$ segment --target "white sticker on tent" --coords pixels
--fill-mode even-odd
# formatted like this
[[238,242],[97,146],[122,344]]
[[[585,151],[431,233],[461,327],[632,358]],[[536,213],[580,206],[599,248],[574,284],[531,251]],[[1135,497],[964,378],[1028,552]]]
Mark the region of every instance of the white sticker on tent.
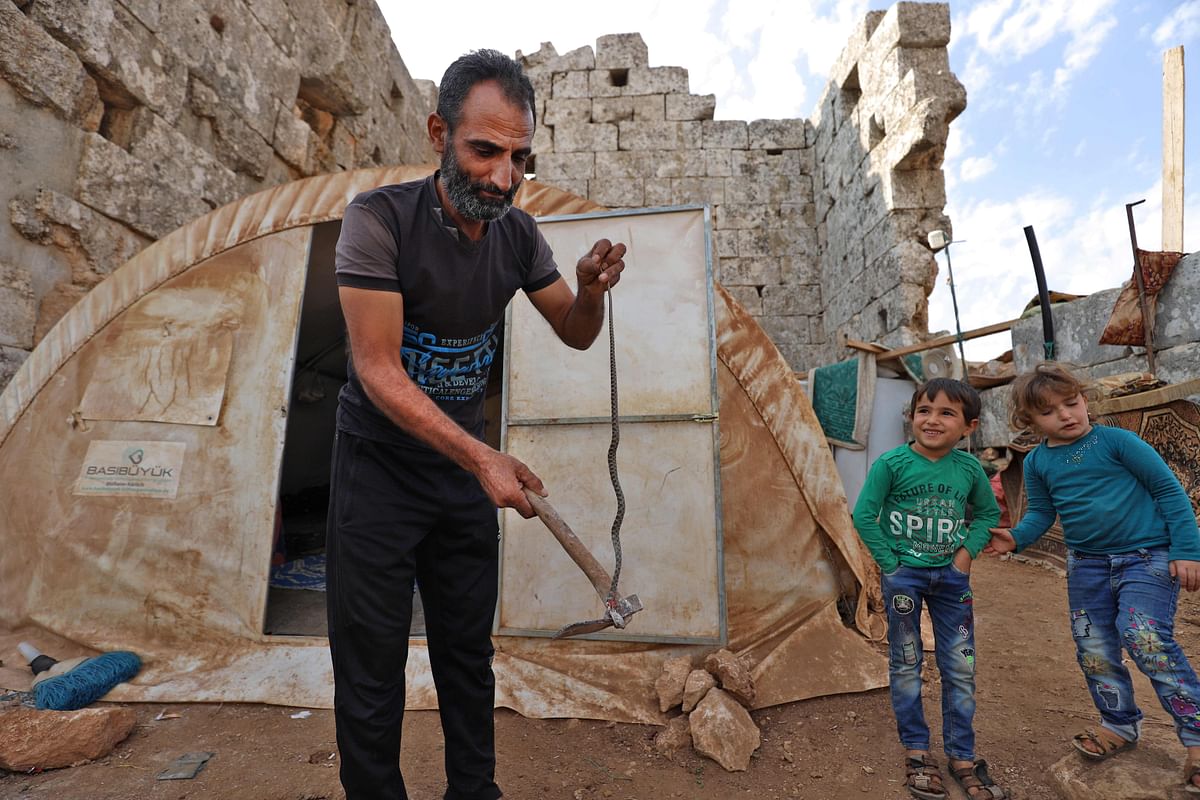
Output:
[[136,496],[174,499],[177,494],[186,445],[182,442],[97,440],[90,443],[74,491],[75,495],[106,496]]

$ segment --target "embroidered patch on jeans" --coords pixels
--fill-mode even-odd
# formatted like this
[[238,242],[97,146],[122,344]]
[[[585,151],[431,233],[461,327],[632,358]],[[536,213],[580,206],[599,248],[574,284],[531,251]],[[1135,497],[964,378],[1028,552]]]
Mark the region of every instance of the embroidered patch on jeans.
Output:
[[1181,694],[1173,694],[1168,697],[1167,701],[1174,715],[1181,718],[1187,718],[1191,727],[1196,727],[1198,723],[1197,716],[1200,716],[1200,706],[1191,698]]
[[1116,687],[1110,684],[1104,683],[1098,683],[1095,689],[1097,695],[1102,701],[1108,709],[1117,709],[1120,705],[1120,690]]
[[1088,676],[1101,674],[1107,671],[1107,661],[1103,655],[1092,653],[1086,653],[1081,656],[1080,662],[1083,672]]
[[1090,618],[1086,610],[1071,611],[1072,631],[1074,638],[1078,639],[1090,637]]
[[917,663],[917,653],[915,643],[911,642],[907,642],[902,645],[902,654],[905,665],[912,665]]
[[973,648],[962,648],[960,651],[964,657],[969,667],[974,667],[975,659],[975,652]]
[[910,614],[914,609],[914,601],[911,597],[904,595],[894,595],[892,602],[893,609],[899,614],[904,615]]

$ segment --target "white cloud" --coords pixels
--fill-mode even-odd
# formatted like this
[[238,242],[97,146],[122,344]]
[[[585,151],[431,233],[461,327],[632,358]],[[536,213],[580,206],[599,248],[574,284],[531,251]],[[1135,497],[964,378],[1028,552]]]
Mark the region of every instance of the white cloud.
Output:
[[1157,47],[1164,49],[1188,42],[1197,38],[1200,33],[1200,0],[1188,0],[1175,8],[1157,27],[1151,35],[1152,40]]
[[963,160],[959,173],[963,182],[970,182],[979,179],[992,172],[996,166],[994,159],[989,155],[985,155],[980,157],[969,157]]

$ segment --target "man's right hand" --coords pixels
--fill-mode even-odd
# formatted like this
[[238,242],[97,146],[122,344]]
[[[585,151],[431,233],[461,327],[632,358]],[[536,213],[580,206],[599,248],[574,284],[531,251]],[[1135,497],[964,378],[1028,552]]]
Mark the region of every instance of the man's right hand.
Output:
[[989,530],[991,537],[988,545],[984,548],[983,553],[990,555],[999,555],[1016,551],[1016,543],[1010,529],[1004,528],[993,528]]
[[481,446],[482,452],[473,471],[487,495],[498,508],[512,508],[525,518],[532,518],[535,514],[523,490],[527,488],[543,497],[547,495],[541,479],[520,460],[486,446]]

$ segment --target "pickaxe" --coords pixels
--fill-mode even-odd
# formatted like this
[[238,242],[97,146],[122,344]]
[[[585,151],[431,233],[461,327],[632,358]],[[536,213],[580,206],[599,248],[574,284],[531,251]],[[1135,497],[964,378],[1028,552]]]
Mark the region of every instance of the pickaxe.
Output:
[[566,522],[546,499],[526,488],[525,493],[534,511],[591,582],[605,607],[605,616],[598,619],[579,622],[565,626],[556,633],[553,638],[561,638],[597,632],[609,627],[624,628],[632,615],[644,609],[636,593],[623,598],[617,594],[610,575],[574,533]]

